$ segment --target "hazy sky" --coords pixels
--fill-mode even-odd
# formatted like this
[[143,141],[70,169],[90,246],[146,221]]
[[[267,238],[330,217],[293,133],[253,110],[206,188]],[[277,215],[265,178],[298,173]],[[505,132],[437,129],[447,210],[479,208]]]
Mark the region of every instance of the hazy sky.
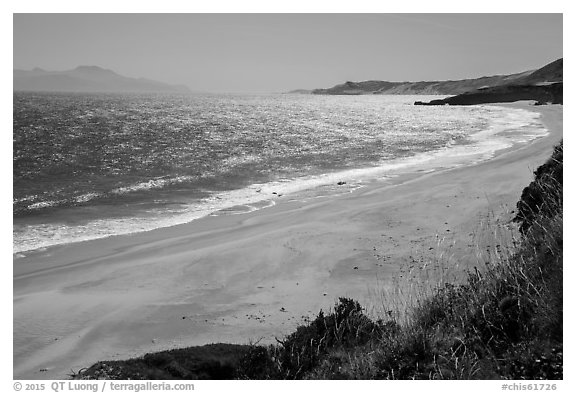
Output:
[[13,34],[13,67],[21,69],[39,67],[49,70],[66,70],[81,65],[96,65],[113,70],[125,76],[150,78],[170,83],[187,84],[192,90],[221,92],[226,91],[246,92],[285,91],[300,88],[328,87],[348,80],[357,81],[373,79],[396,81],[445,80],[518,72],[540,67],[562,56],[562,14],[15,14]]

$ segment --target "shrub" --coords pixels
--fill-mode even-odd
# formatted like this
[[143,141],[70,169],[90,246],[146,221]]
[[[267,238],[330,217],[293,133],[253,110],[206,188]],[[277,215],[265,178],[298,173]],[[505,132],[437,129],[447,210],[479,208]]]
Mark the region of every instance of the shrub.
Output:
[[523,191],[520,200],[517,204],[518,211],[514,220],[520,223],[520,231],[525,234],[536,218],[544,216],[551,216],[561,208],[563,187],[563,141],[554,148],[552,156],[534,172],[535,178]]
[[307,324],[299,327],[276,346],[266,348],[256,347],[243,358],[241,374],[248,378],[280,378],[295,379],[302,378],[321,363],[327,356],[329,352],[338,349],[350,349],[364,345],[374,338],[380,336],[384,328],[390,328],[390,326],[374,322],[363,313],[363,309],[357,301],[341,297],[331,313],[326,315],[321,310],[315,319]]

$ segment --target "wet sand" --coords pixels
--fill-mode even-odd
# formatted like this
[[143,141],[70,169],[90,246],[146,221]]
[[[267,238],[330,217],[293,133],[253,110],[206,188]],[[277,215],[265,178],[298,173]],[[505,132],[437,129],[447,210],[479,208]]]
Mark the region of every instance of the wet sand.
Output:
[[[415,272],[431,272],[430,280],[439,280],[453,272],[452,261],[461,270],[474,263],[479,230],[487,219],[508,223],[523,188],[532,180],[532,172],[550,156],[553,148],[562,138],[562,106],[529,106],[526,102],[508,105],[539,111],[550,134],[529,144],[502,152],[492,159],[479,164],[431,173],[398,178],[391,182],[376,182],[353,193],[304,201],[289,201],[279,198],[276,206],[245,214],[208,217],[187,224],[140,233],[54,247],[30,253],[24,258],[13,258],[14,379],[42,379],[65,378],[68,373],[102,360],[122,359],[171,348],[219,342],[241,343],[271,342],[294,330],[304,316],[314,317],[321,308],[327,309],[341,296],[353,297],[371,310],[381,307],[380,292],[403,288]],[[448,264],[432,266],[441,259]]]

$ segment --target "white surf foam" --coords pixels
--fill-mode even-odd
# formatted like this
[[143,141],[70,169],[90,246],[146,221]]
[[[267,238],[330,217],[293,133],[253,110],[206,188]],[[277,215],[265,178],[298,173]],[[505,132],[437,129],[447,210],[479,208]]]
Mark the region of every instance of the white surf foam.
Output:
[[[14,231],[14,254],[60,244],[84,241],[113,236],[142,232],[187,223],[209,215],[242,214],[272,206],[280,199],[304,199],[314,196],[333,195],[344,192],[352,192],[368,180],[384,180],[405,173],[419,173],[477,163],[491,158],[499,151],[546,135],[548,131],[539,123],[539,113],[525,110],[488,106],[483,108],[488,124],[486,128],[469,136],[464,144],[459,141],[452,141],[440,150],[417,154],[411,157],[383,161],[373,167],[352,169],[331,173],[292,179],[284,179],[264,184],[254,184],[242,189],[217,193],[208,198],[178,208],[153,210],[142,216],[110,219],[94,220],[83,225],[72,226],[51,224],[28,225],[22,232]],[[126,187],[117,188],[114,192],[121,193],[164,187],[166,184],[188,180],[183,178],[160,178]],[[338,181],[346,183],[346,187],[337,186]],[[312,190],[320,190],[315,195]],[[95,197],[87,194],[86,198]]]

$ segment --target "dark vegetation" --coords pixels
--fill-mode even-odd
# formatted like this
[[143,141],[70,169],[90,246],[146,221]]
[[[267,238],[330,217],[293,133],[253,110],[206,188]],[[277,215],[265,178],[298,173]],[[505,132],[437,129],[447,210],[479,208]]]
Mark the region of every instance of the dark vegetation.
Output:
[[237,377],[236,368],[242,358],[246,357],[252,348],[246,345],[222,344],[211,344],[202,346],[170,350],[157,353],[147,354],[140,358],[118,361],[107,361],[99,362],[85,370],[81,370],[72,376],[76,379],[143,380],[190,379],[233,379]]
[[496,254],[483,267],[474,269],[462,284],[448,284],[436,289],[431,296],[421,299],[411,312],[407,322],[401,324],[388,313],[385,320],[373,321],[356,301],[342,297],[329,313],[320,312],[315,319],[299,327],[282,341],[270,346],[217,344],[162,352],[126,361],[102,362],[76,374],[75,378],[136,379],[227,379],[550,379],[563,379],[563,236],[562,181],[563,151],[562,143],[554,149],[552,157],[535,171],[535,180],[523,191],[515,220],[520,224],[522,239],[513,252]]
[[538,168],[534,173],[535,179],[523,190],[521,198],[517,205],[518,212],[514,220],[520,223],[520,231],[525,234],[539,218],[553,216],[556,212],[558,204],[561,208],[562,199],[563,169],[563,142],[556,146],[550,159]]

